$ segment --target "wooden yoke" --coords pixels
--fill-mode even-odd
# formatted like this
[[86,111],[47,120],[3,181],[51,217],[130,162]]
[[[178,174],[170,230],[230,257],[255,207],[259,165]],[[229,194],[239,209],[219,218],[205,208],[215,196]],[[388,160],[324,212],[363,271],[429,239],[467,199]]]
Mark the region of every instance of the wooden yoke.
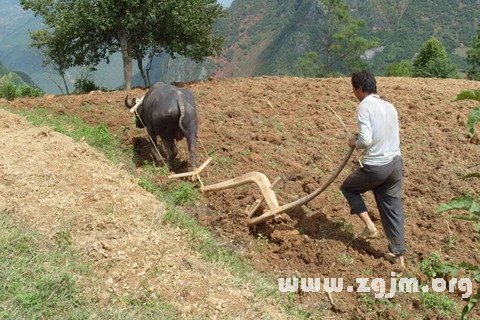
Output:
[[196,168],[195,167],[193,171],[182,173],[176,174],[172,174],[167,177],[170,179],[187,177],[191,177],[193,182],[197,178],[201,184],[203,189],[203,183],[201,179],[200,178],[200,174],[212,160],[210,156],[200,167]]

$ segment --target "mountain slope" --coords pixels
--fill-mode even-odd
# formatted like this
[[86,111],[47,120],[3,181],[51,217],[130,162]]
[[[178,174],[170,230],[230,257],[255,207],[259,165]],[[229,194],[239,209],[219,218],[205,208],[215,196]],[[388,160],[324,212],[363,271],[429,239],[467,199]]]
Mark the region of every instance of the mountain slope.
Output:
[[[298,57],[308,51],[322,52],[318,44],[326,27],[321,25],[323,17],[319,14],[314,0],[292,0],[279,2],[264,0],[236,0],[228,11],[230,16],[221,24],[224,35],[227,37],[223,58],[219,60],[220,68],[217,74],[223,76],[243,76],[269,74],[294,74],[295,62]],[[352,15],[365,21],[367,25],[362,35],[367,38],[378,37],[381,48],[371,63],[371,68],[378,72],[383,72],[386,64],[404,59],[411,59],[424,42],[434,35],[441,40],[456,63],[464,64],[463,58],[455,55],[455,50],[468,45],[472,38],[480,21],[480,2],[476,0],[456,0],[422,1],[404,0],[400,1],[358,0],[346,0],[351,9]]]
[[[156,59],[152,71],[152,81],[188,81],[207,78],[213,72],[214,77],[248,76],[255,75],[295,75],[296,58],[309,51],[321,52],[322,48],[319,40],[324,32],[323,17],[316,7],[317,0],[289,0],[281,1],[259,0],[235,0],[227,10],[228,16],[217,23],[214,32],[224,35],[226,39],[222,55],[213,59],[207,59],[205,63],[197,64],[188,59],[182,58],[172,60],[166,56]],[[365,21],[366,25],[362,35],[367,38],[377,37],[380,41],[380,47],[369,63],[371,69],[382,75],[387,64],[404,59],[411,59],[424,42],[432,36],[438,37],[446,47],[454,62],[463,67],[465,51],[480,21],[480,0],[440,0],[436,1],[390,0],[345,0],[351,8],[352,15]],[[29,75],[46,92],[58,92],[55,82],[60,83],[59,78],[47,69],[42,67],[42,60],[38,51],[30,47],[29,30],[35,30],[41,27],[41,19],[23,11],[16,0],[4,0],[0,9],[0,59],[8,69],[21,71]],[[97,85],[109,88],[116,88],[122,85],[123,79],[122,63],[120,54],[113,55],[109,64],[102,63],[92,75]],[[67,79],[71,85],[77,77],[86,75],[84,69],[70,70]],[[134,85],[144,85],[134,62]]]
[[465,65],[465,61],[455,53],[455,49],[461,48],[469,45],[480,23],[480,0],[456,0],[416,1],[412,0],[390,1],[381,1],[377,0],[365,1],[354,0],[350,2],[357,15],[366,21],[371,35],[380,38],[385,49],[375,61],[383,67],[385,63],[405,59],[411,59],[425,41],[435,35],[444,45],[454,61],[458,64]]
[[30,76],[23,72],[19,71],[13,71],[9,70],[3,66],[2,62],[0,60],[0,79],[4,76],[11,75],[11,80],[15,85],[26,84],[33,87],[37,87],[37,86],[34,82],[30,77]]

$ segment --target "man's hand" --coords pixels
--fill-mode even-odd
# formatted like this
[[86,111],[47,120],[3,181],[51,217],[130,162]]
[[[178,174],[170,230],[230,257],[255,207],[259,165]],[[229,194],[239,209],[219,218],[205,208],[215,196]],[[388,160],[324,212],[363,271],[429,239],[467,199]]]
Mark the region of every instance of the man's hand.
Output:
[[352,136],[348,142],[349,147],[354,147],[356,146],[356,142],[358,134],[354,134],[356,135]]

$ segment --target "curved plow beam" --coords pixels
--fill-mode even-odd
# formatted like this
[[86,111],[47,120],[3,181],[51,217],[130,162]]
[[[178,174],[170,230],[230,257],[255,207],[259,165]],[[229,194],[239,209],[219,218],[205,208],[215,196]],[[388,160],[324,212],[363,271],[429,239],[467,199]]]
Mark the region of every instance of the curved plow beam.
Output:
[[272,185],[267,177],[263,173],[257,172],[250,172],[229,180],[215,184],[202,187],[201,190],[202,192],[206,192],[222,190],[232,188],[246,184],[251,183],[257,184],[261,191],[262,195],[268,206],[270,210],[275,209],[279,207],[278,201],[274,192],[272,189]]
[[344,168],[353,153],[355,148],[351,147],[345,155],[340,164],[324,184],[313,192],[297,200],[287,204],[279,206],[277,198],[274,191],[272,189],[279,180],[278,178],[271,184],[268,178],[263,173],[257,172],[250,172],[229,180],[215,184],[200,187],[202,192],[206,192],[217,191],[232,188],[250,183],[254,183],[258,185],[263,197],[258,200],[253,206],[252,208],[247,210],[249,215],[250,216],[259,205],[262,200],[265,200],[269,208],[266,212],[259,216],[251,219],[248,223],[249,226],[255,225],[271,219],[276,215],[303,205],[312,200],[324,191],[337,177]]
[[255,225],[261,223],[270,219],[281,213],[303,205],[307,203],[312,200],[320,194],[336,179],[339,174],[343,169],[352,155],[355,148],[351,147],[336,170],[332,173],[329,179],[320,187],[311,193],[293,202],[284,205],[279,207],[273,208],[269,206],[270,209],[260,216],[251,219],[248,223],[249,226]]

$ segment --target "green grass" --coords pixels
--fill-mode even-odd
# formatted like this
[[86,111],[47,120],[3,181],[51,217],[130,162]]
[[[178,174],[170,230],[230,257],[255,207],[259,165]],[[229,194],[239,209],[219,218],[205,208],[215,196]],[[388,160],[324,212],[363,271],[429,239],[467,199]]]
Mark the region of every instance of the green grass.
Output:
[[210,152],[209,155],[213,160],[213,162],[221,168],[226,168],[224,169],[231,168],[233,164],[233,159],[230,157],[225,157],[218,155],[214,152]]
[[343,266],[347,266],[353,264],[354,260],[351,256],[345,253],[341,253],[337,258],[337,259]]
[[450,263],[445,262],[440,256],[437,252],[433,252],[431,255],[425,258],[421,261],[420,268],[421,272],[427,276],[431,278],[436,278],[445,276],[450,275],[456,276],[458,272],[458,267]]
[[361,293],[357,295],[357,301],[359,304],[361,309],[366,313],[365,317],[368,319],[381,319],[392,318],[392,314],[390,312],[394,311],[395,319],[413,319],[412,314],[410,314],[399,304],[384,298],[378,299],[374,297],[371,293]]
[[82,294],[82,288],[78,284],[78,276],[88,276],[88,270],[85,266],[78,263],[77,255],[65,245],[60,246],[43,236],[12,221],[6,212],[0,212],[0,318],[21,319],[36,319],[40,318],[59,319],[73,319],[78,315],[83,313],[89,301]]
[[455,315],[457,316],[453,318],[458,318],[458,307],[456,302],[445,295],[441,294],[423,293],[421,296],[420,302],[426,309],[435,311],[438,315],[442,317],[446,317]]
[[167,189],[165,193],[167,200],[173,203],[173,205],[180,206],[186,206],[191,205],[201,197],[197,189],[193,188],[192,184],[182,181],[177,184],[172,184],[172,186]]
[[16,110],[8,109],[8,111],[24,116],[30,123],[36,126],[46,126],[50,127],[54,130],[70,137],[77,141],[83,140],[96,149],[101,151],[112,161],[117,163],[122,156],[122,154],[127,151],[122,149],[120,142],[115,136],[110,133],[106,125],[102,124],[93,127],[88,125],[81,119],[77,117],[66,115],[51,115],[46,109],[40,108],[32,108],[34,109],[22,110]]
[[72,239],[68,230],[59,231],[50,238],[16,221],[6,212],[0,210],[0,319],[131,319],[177,319],[177,312],[174,307],[159,299],[146,298],[149,294],[148,288],[136,294],[122,297],[125,306],[111,306],[107,308],[96,305],[96,298],[84,294],[87,284],[79,279],[95,279],[92,270],[88,264],[81,262],[80,255],[72,249]]

